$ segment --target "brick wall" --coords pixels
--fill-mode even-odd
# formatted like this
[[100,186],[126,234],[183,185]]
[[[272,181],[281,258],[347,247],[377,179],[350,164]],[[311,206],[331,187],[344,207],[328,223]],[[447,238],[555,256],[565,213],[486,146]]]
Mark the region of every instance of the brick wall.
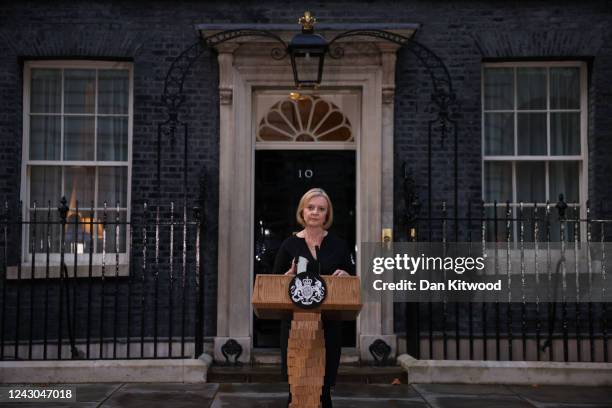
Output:
[[[165,2],[161,1],[101,2],[30,2],[26,5],[17,4],[0,6],[0,199],[15,202],[19,199],[22,126],[22,60],[42,58],[127,59],[134,63],[134,116],[132,205],[136,220],[144,202],[154,200],[156,192],[157,124],[166,118],[160,99],[166,73],[173,59],[198,39],[193,25],[199,23],[293,23],[304,10],[304,2],[262,2]],[[523,3],[456,1],[451,2],[319,1],[308,5],[320,22],[410,22],[423,24],[415,38],[436,53],[448,66],[458,98],[458,107],[454,117],[458,121],[460,203],[479,200],[481,185],[481,137],[480,86],[482,61],[488,59],[583,59],[589,62],[589,197],[594,204],[612,199],[612,186],[608,176],[612,170],[609,158],[612,152],[612,10],[605,2],[560,2],[538,1]],[[213,335],[216,316],[216,273],[218,193],[219,126],[216,57],[207,51],[193,66],[185,86],[186,102],[180,118],[189,124],[188,197],[190,205],[196,201],[200,176],[206,175],[206,226],[204,267],[207,279],[207,332]],[[431,89],[428,74],[407,50],[401,50],[398,57],[395,120],[395,174],[396,230],[403,211],[401,191],[401,165],[405,160],[414,172],[422,200],[427,195],[427,121],[433,117],[428,111]],[[180,201],[182,194],[182,140],[162,140],[162,169],[161,202]],[[452,160],[453,137],[449,135],[442,148],[439,136],[433,135],[433,201],[452,200],[453,168],[446,164]]]

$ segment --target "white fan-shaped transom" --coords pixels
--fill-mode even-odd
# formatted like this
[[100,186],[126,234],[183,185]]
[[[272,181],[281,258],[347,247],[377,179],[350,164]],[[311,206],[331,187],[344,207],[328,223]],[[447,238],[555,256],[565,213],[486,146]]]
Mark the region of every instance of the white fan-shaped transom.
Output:
[[264,141],[277,142],[281,141],[292,142],[354,142],[350,121],[336,105],[318,96],[304,95],[296,100],[287,98],[275,103],[260,121],[257,134],[257,141]]

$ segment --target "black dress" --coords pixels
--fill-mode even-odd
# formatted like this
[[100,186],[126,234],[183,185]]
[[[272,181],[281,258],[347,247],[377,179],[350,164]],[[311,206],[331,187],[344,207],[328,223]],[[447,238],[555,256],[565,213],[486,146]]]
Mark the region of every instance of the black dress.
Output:
[[[356,273],[346,242],[333,234],[329,233],[322,240],[319,251],[320,275],[332,275],[338,268],[352,275]],[[326,351],[326,361],[324,385],[328,387],[335,385],[336,377],[340,361],[341,347],[341,331],[342,325],[340,321],[326,320],[324,324],[324,332]],[[292,260],[300,256],[304,257],[309,260],[309,265],[316,263],[304,238],[293,235],[283,242],[276,256],[273,272],[277,274],[283,274],[290,268]],[[283,320],[281,324],[280,338],[281,352],[281,373],[284,379],[287,380],[287,349],[290,325],[290,321]]]

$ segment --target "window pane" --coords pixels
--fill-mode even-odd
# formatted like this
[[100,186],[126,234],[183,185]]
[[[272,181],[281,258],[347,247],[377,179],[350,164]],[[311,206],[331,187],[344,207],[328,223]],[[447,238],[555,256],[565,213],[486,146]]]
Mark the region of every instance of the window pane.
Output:
[[561,68],[550,68],[550,88],[551,98],[550,105],[551,109],[580,109],[580,69],[577,67],[565,67]]
[[549,162],[550,176],[550,201],[555,202],[558,200],[559,194],[564,194],[566,203],[579,203],[579,162],[568,162],[562,161],[560,162]]
[[[565,216],[565,221],[561,222],[559,218],[559,212],[554,208],[551,210],[550,219],[550,240],[554,242],[559,242],[561,239],[561,234],[563,230],[564,241],[569,242],[574,242],[574,232],[580,233],[575,228],[575,223],[571,221],[579,215],[580,207],[578,206],[570,206],[566,209]],[[557,201],[555,198],[552,204],[553,208]]]
[[76,208],[77,200],[80,208],[91,208],[91,204],[94,199],[95,177],[95,168],[91,167],[78,167],[64,167],[64,181],[65,195],[69,203],[69,208]]
[[537,221],[538,225],[538,235],[537,240],[542,241],[542,233],[541,229],[545,227],[545,226],[541,220],[536,220],[536,218],[542,216],[542,206],[538,206],[538,214],[534,214],[534,206],[524,205],[521,215],[520,207],[516,209],[517,219],[517,231],[518,239],[521,240],[521,227],[522,229],[522,237],[524,242],[534,242],[534,226]]
[[514,105],[513,100],[513,68],[486,68],[484,72],[484,96],[485,110],[504,109],[513,109]]
[[58,166],[31,166],[30,181],[30,206],[32,206],[35,200],[37,203],[37,207],[47,207],[50,200],[51,206],[55,207],[61,198],[61,168]]
[[93,117],[65,117],[64,128],[64,160],[94,160],[94,130],[95,122]]
[[547,126],[546,121],[546,113],[517,113],[517,146],[519,155],[547,155],[546,140],[547,136],[546,135]]
[[517,109],[546,109],[546,68],[517,68]]
[[30,112],[35,113],[61,113],[61,70],[57,69],[31,69],[31,89]]
[[551,121],[551,154],[556,155],[578,155],[581,153],[580,148],[580,113],[576,112],[551,112],[550,123]]
[[64,81],[65,113],[95,113],[95,70],[69,69],[64,70]]
[[516,183],[517,187],[517,202],[532,203],[537,202],[542,203],[546,201],[545,166],[545,162],[516,162],[517,179]]
[[100,209],[106,201],[108,207],[115,207],[118,201],[121,208],[122,207],[127,207],[127,167],[98,167],[99,181],[99,186],[98,203],[97,205]]
[[[29,226],[27,233],[28,244],[29,252],[32,253],[35,246],[36,254],[45,254],[49,246],[49,252],[59,252],[61,229],[60,221],[58,212],[56,208],[51,208],[50,211],[46,209],[34,211],[30,211],[30,221],[37,221]],[[45,264],[45,256],[40,256],[36,255],[36,264]]]
[[32,160],[60,160],[61,138],[61,116],[31,116],[30,121],[30,135],[29,158]]
[[486,240],[489,242],[502,242],[506,241],[506,230],[507,232],[506,216],[507,208],[505,203],[497,205],[496,212],[494,206],[486,206],[486,216],[487,220],[485,228],[486,228]]
[[[319,58],[315,56],[312,57],[302,58],[299,57],[295,59],[296,72],[298,73],[298,80],[307,82],[316,83],[318,78],[319,68]],[[304,56],[303,52],[301,55]]]
[[512,164],[508,162],[485,162],[485,201],[490,202],[496,200],[501,203],[508,200],[512,201]]
[[514,134],[513,113],[485,113],[485,155],[514,155]]
[[128,139],[128,117],[98,117],[98,123],[97,152],[98,160],[105,161],[127,161]]
[[93,215],[92,211],[79,209],[78,215],[75,211],[69,211],[67,218],[67,224],[65,228],[65,249],[66,253],[89,253],[91,245],[90,240],[95,237],[91,236],[91,231],[96,229],[97,225],[89,225]]
[[[105,226],[100,225],[100,226],[96,231],[98,235],[97,246],[96,248],[98,253],[102,253],[103,249],[107,254],[116,253],[115,243],[118,242],[118,252],[126,252],[126,240],[127,236],[126,231],[126,211],[121,211],[118,213],[114,210],[110,209],[105,212],[101,211],[98,211],[98,219],[100,222],[104,221],[105,217],[107,222]],[[109,258],[106,260],[109,267],[108,273],[114,273],[115,258]],[[117,215],[119,219],[117,221]],[[119,227],[117,231],[117,226]]]
[[99,94],[98,99],[98,113],[105,114],[128,114],[129,84],[129,72],[126,70],[98,70],[98,77]]

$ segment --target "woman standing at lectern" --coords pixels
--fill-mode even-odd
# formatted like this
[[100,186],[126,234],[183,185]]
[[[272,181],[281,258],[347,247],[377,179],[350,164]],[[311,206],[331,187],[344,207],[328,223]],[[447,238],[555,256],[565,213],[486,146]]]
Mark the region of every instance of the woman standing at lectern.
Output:
[[[289,275],[296,275],[296,266],[294,260],[302,256],[312,263],[318,263],[321,275],[345,276],[354,275],[354,266],[351,260],[349,251],[345,241],[327,231],[333,222],[333,209],[331,201],[326,192],[319,188],[313,188],[305,193],[300,200],[296,213],[297,221],[304,229],[289,237],[282,243],[275,260],[274,273]],[[341,348],[341,321],[324,321],[324,331],[326,355],[325,375],[321,398],[322,408],[332,408],[331,389],[335,382],[340,360]],[[290,321],[281,321],[281,374],[287,380],[287,350],[290,325]],[[292,398],[289,394],[289,403]]]

